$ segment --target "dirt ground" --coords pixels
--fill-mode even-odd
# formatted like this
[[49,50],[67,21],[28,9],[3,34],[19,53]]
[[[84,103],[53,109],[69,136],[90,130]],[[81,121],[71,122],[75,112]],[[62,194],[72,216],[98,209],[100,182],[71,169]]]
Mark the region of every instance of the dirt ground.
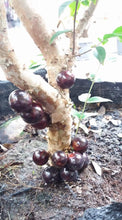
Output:
[[22,133],[19,139],[10,144],[2,143],[4,147],[8,148],[8,150],[0,153],[0,220],[46,220],[50,219],[57,220],[76,220],[85,213],[83,211],[90,207],[98,207],[113,203],[113,201],[118,202],[122,202],[122,174],[121,169],[122,147],[122,125],[121,121],[122,115],[122,109],[112,109],[105,112],[99,112],[99,114],[88,118],[82,122],[88,129],[88,135],[80,128],[79,133],[86,136],[89,143],[89,146],[87,151],[89,158],[89,166],[80,174],[77,182],[64,183],[47,185],[43,182],[41,175],[43,168],[34,164],[32,160],[32,154],[37,149],[47,149],[46,130],[41,131],[38,136],[35,135],[28,131]]

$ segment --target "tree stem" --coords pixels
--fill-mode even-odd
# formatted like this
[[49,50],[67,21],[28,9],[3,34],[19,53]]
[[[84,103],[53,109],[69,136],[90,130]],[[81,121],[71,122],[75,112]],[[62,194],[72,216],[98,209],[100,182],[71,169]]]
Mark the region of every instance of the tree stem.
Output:
[[76,26],[76,18],[78,5],[79,0],[76,0],[76,4],[74,17],[73,28],[73,44],[72,55],[76,54],[75,53],[75,46],[76,36],[75,32]]
[[[89,89],[88,95],[85,101],[81,114],[78,124],[76,131],[76,135],[77,135],[80,124],[81,121],[86,108],[87,103],[89,98],[89,96],[91,93],[91,91],[93,87],[95,82],[96,76],[95,76],[93,80]],[[100,66],[99,64],[97,71],[98,73]]]

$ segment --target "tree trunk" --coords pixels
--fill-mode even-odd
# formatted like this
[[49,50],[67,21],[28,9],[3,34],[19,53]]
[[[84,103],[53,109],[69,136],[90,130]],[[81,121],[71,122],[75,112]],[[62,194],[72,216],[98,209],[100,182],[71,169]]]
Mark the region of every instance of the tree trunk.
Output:
[[[52,153],[58,150],[63,150],[69,146],[71,141],[71,103],[69,97],[69,90],[62,90],[57,86],[56,81],[56,77],[59,72],[62,68],[66,68],[66,66],[71,66],[70,57],[66,58],[65,53],[63,56],[59,54],[58,48],[55,43],[51,45],[49,44],[50,36],[45,28],[44,24],[43,19],[32,10],[26,0],[12,0],[13,6],[19,17],[22,21],[27,30],[41,51],[48,65],[49,83],[45,82],[40,76],[36,76],[27,70],[24,66],[20,65],[17,59],[13,48],[12,48],[8,38],[6,16],[5,11],[4,0],[0,0],[0,63],[2,68],[6,75],[7,79],[20,88],[29,92],[32,96],[32,97],[40,102],[47,113],[50,115],[52,122],[48,132],[48,141],[49,151]],[[61,64],[64,63],[64,65]]]

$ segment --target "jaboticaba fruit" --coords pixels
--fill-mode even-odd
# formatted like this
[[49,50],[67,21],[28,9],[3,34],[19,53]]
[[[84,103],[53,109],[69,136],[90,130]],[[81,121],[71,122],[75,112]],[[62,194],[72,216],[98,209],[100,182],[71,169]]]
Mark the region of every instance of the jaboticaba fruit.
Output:
[[39,129],[43,129],[47,127],[49,127],[49,126],[51,122],[50,116],[46,113],[44,111],[44,114],[42,118],[39,122],[32,124],[31,124],[34,128]]
[[35,164],[39,165],[43,165],[46,164],[49,158],[49,153],[47,151],[43,150],[36,150],[33,154],[33,162],[34,160]]
[[56,151],[52,156],[52,161],[54,165],[55,166],[61,168],[59,167],[64,167],[66,165],[67,161],[67,154],[66,156],[65,152],[61,151]]
[[65,181],[69,181],[67,182],[72,181],[76,181],[78,178],[78,171],[76,170],[73,171],[68,169],[67,167],[64,167],[60,169],[60,174],[61,178]]
[[84,169],[88,166],[89,162],[89,161],[88,157],[86,153],[83,153],[84,164],[83,165],[82,169]]
[[41,106],[35,103],[33,103],[32,106],[32,108],[30,112],[27,112],[21,113],[21,116],[25,122],[33,124],[33,123],[37,123],[37,122],[41,121],[41,120],[44,116],[44,112]]
[[49,167],[48,167],[43,171],[42,175],[43,179],[46,183],[60,182],[61,180],[60,176],[59,169],[53,166]]
[[30,95],[25,91],[18,89],[16,90],[14,90],[9,96],[9,103],[12,109],[13,109],[17,112],[19,113],[22,112],[30,112],[32,108],[32,99]]
[[83,153],[87,150],[88,146],[88,142],[86,138],[84,137],[74,137],[72,140],[71,145],[73,149],[74,150],[78,152]]
[[74,85],[75,79],[75,78],[73,74],[68,71],[62,71],[57,75],[57,79],[56,79],[58,86],[59,86],[63,89],[70,89],[68,88],[72,87],[73,83]]
[[84,160],[83,155],[78,152],[72,152],[74,153],[69,153],[68,155],[68,159],[67,166],[69,170],[74,170],[72,171],[76,170],[80,170],[83,166],[84,164]]

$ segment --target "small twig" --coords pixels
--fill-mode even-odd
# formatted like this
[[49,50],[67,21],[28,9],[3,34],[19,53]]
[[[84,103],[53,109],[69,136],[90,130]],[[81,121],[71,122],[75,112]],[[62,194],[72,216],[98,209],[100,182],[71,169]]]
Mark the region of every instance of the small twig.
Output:
[[79,0],[76,0],[76,4],[74,17],[73,28],[73,46],[72,53],[74,56],[75,52],[75,42],[76,38],[75,40],[76,36],[75,32],[76,26],[76,18],[78,5]]
[[12,185],[17,187],[20,186],[18,187],[22,186],[28,188],[37,189],[38,190],[42,190],[42,188],[38,186],[34,186],[23,184],[23,185],[11,183],[12,182],[6,182],[6,184]]
[[74,55],[75,57],[84,55],[85,54],[92,51],[92,48],[79,54],[75,54],[77,55],[74,54]]
[[21,194],[30,192],[30,191],[35,189],[32,187],[26,187],[28,188],[23,188],[19,190],[18,191],[11,194],[11,196],[16,196],[21,195]]

